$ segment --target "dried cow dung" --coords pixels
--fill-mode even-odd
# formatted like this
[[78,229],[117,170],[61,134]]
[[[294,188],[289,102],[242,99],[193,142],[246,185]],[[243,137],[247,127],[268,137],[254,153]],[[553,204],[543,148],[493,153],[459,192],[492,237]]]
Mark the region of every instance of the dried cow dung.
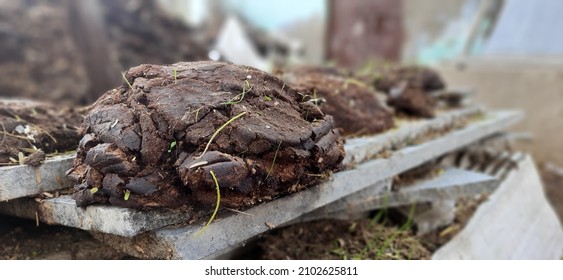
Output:
[[283,75],[286,81],[301,94],[301,98],[312,106],[319,104],[322,112],[334,117],[337,127],[341,129],[344,135],[357,135],[378,133],[387,130],[393,126],[393,115],[381,105],[376,97],[376,93],[366,85],[360,81],[352,78],[347,78],[332,68],[325,68],[302,66],[287,72]]
[[298,190],[323,178],[338,166],[344,155],[342,138],[334,127],[334,119],[319,112],[311,112],[298,93],[273,76],[253,68],[217,62],[193,62],[165,66],[143,65],[130,69],[125,75],[129,84],[107,92],[93,105],[82,127],[83,136],[70,176],[77,180],[75,198],[81,207],[96,202],[136,208],[159,207],[171,208],[196,202],[201,207],[211,207],[216,201],[216,187],[211,172],[215,174],[220,189],[221,205],[235,207],[272,199],[277,195]]
[[416,66],[410,67],[394,67],[382,71],[375,79],[374,84],[377,90],[382,91],[388,94],[388,104],[393,107],[398,111],[410,115],[422,117],[433,117],[436,100],[430,93],[445,88],[445,84],[438,73],[428,68]]
[[20,164],[20,153],[24,156],[23,163],[34,166],[38,166],[45,159],[45,153],[49,153],[70,151],[76,149],[80,137],[78,127],[82,121],[82,115],[77,111],[70,109],[62,109],[50,104],[38,102],[21,100],[0,100],[0,163],[4,165],[9,164]]

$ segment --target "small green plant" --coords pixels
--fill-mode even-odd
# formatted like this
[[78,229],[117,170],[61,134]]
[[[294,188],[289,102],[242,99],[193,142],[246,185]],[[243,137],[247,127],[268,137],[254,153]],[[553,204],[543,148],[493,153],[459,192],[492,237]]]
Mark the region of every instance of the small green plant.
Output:
[[210,224],[214,219],[217,213],[220,206],[220,201],[221,199],[220,194],[220,190],[219,186],[218,181],[214,172],[212,171],[214,170],[210,170],[210,173],[212,177],[216,188],[217,196],[216,206],[212,215],[206,224],[194,237],[194,239],[199,237],[208,227]]
[[354,84],[361,87],[367,87],[366,84],[359,80],[351,78],[347,78],[349,79],[346,79],[344,85],[344,89],[347,89],[349,85],[350,84]]
[[94,188],[90,189],[90,193],[92,194],[96,194],[94,193],[98,192],[99,189],[96,187],[92,187]]
[[129,87],[131,89],[132,89],[132,85],[131,84],[127,79],[124,72],[121,73],[123,78]]
[[129,198],[131,193],[130,190],[126,190],[124,195],[124,199],[126,202]]
[[269,169],[267,174],[266,179],[268,179],[271,174],[271,173],[273,170],[278,153],[282,142],[281,139],[279,142],[273,158],[272,163]]
[[198,122],[199,116],[199,112],[205,107],[201,107],[195,110],[195,116],[194,123],[197,122]]
[[410,210],[409,209],[409,214],[406,222],[388,238],[385,240],[383,246],[381,246],[377,252],[376,257],[376,259],[380,259],[383,255],[385,251],[398,236],[400,234],[411,227],[412,225],[412,221],[416,207],[416,204],[412,204]]
[[172,153],[171,152],[177,144],[177,141],[175,140],[171,142],[169,146],[168,153]]
[[221,105],[231,105],[240,103],[244,98],[246,93],[248,93],[252,88],[252,87],[248,81],[246,79],[241,93],[239,94],[238,94],[229,101],[221,103]]
[[270,101],[273,99],[267,95],[265,95],[264,98],[265,101]]
[[228,125],[237,119],[241,117],[247,113],[248,112],[243,112],[233,117],[226,122],[214,132],[207,144],[204,150],[201,155],[196,158],[201,158],[207,151],[210,145],[214,139],[220,132],[222,130]]

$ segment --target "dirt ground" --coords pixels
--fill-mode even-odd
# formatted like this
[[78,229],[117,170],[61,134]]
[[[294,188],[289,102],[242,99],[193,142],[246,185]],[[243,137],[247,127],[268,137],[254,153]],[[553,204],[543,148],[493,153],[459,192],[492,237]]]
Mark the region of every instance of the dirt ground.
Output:
[[294,225],[268,234],[259,242],[260,251],[258,258],[276,260],[299,259],[429,259],[431,255],[430,251],[422,245],[421,241],[416,238],[409,229],[383,224],[373,218],[354,221],[325,220]]
[[85,260],[98,259],[126,259],[131,258],[126,255],[118,252],[92,238],[87,232],[71,228],[59,226],[51,226],[43,224],[37,226],[35,221],[16,218],[0,215],[0,253],[0,260],[26,260],[30,259],[45,260],[66,260],[81,259]]

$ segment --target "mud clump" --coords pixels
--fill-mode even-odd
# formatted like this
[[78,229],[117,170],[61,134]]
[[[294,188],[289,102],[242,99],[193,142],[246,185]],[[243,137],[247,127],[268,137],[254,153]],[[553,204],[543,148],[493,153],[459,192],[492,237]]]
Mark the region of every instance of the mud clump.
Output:
[[432,96],[432,92],[444,89],[446,85],[438,73],[428,68],[415,66],[413,67],[393,67],[379,72],[374,78],[373,84],[377,90],[384,92],[388,95],[388,104],[393,107],[399,112],[404,113],[408,115],[422,117],[433,117],[436,104],[436,98]]
[[337,127],[342,130],[343,135],[349,136],[353,136],[380,133],[394,126],[392,113],[385,109],[380,103],[376,96],[376,92],[372,90],[365,84],[358,80],[344,76],[335,69],[303,66],[291,70],[283,74],[284,79],[291,86],[300,93],[303,101],[312,107],[318,104],[323,112],[334,117]]
[[40,165],[45,158],[45,153],[50,153],[70,151],[76,149],[80,137],[78,128],[82,122],[82,115],[77,110],[61,108],[50,104],[32,101],[16,100],[0,100],[0,164],[5,165],[15,165],[23,163],[35,166]]
[[129,84],[107,92],[93,105],[81,128],[82,138],[70,177],[76,181],[74,197],[80,207],[95,203],[106,203],[126,207],[140,208],[159,207],[174,208],[187,204],[210,208],[216,201],[216,186],[211,175],[212,170],[216,176],[220,190],[222,206],[237,207],[269,200],[283,194],[297,191],[328,176],[331,171],[337,168],[344,156],[343,141],[335,127],[332,117],[323,115],[320,111],[310,111],[297,92],[275,77],[253,68],[218,62],[192,62],[165,66],[143,65],[129,69],[125,76]]

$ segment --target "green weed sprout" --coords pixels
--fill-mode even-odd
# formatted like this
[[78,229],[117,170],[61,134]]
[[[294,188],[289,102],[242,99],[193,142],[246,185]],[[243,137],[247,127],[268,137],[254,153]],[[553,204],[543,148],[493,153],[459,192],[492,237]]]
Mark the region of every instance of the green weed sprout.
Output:
[[217,195],[217,197],[216,206],[212,215],[206,224],[194,237],[194,239],[199,237],[208,227],[210,224],[214,219],[217,213],[220,206],[220,190],[219,186],[218,181],[214,172],[212,171],[214,170],[210,170],[210,173],[212,177],[215,184]]
[[131,89],[132,89],[132,85],[131,84],[127,79],[125,76],[125,73],[123,72],[121,73],[123,78],[129,87]]
[[237,119],[241,117],[247,113],[248,112],[243,112],[233,117],[226,122],[214,132],[207,144],[204,150],[201,155],[196,158],[201,158],[207,151],[210,145],[214,139],[219,133],[222,130],[228,125]]

